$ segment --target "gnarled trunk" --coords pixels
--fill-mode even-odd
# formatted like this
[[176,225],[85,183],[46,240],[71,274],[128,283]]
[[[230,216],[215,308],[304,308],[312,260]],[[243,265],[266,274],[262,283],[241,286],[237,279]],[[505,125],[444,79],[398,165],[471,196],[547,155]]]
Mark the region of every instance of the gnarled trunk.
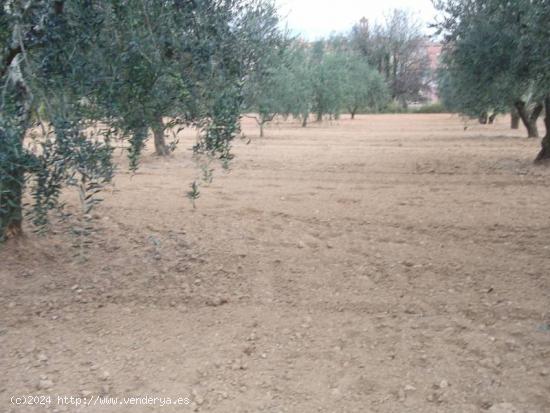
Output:
[[511,110],[511,129],[519,129],[519,125],[520,119],[519,115],[515,107],[512,107]]
[[541,145],[542,147],[540,151],[535,160],[535,162],[539,162],[544,161],[550,159],[550,96],[546,96],[544,105],[545,107],[545,118],[544,120],[546,132],[545,136],[542,141]]
[[479,117],[478,120],[480,124],[487,124],[488,120],[488,116],[487,112],[483,112]]
[[527,130],[529,138],[536,138],[540,135],[538,134],[537,121],[543,108],[541,103],[537,104],[533,110],[533,111],[530,115],[527,108],[525,102],[520,100],[515,103],[516,109],[520,118]]
[[155,151],[157,155],[162,156],[167,156],[169,153],[169,149],[166,144],[164,135],[165,127],[163,122],[162,117],[157,117],[152,127],[154,138]]

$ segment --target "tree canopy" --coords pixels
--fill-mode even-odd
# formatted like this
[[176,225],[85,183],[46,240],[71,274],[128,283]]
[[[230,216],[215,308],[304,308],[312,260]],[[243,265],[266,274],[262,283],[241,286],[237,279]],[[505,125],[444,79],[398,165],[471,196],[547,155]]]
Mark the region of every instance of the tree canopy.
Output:
[[[166,155],[165,127],[194,125],[202,129],[201,138],[193,149],[225,160],[230,159],[230,143],[238,131],[244,78],[256,64],[265,49],[257,33],[277,32],[278,20],[271,3],[260,0],[170,0],[161,2],[150,0],[79,0],[75,1],[9,0],[0,7],[1,66],[0,163],[0,237],[19,233],[24,212],[22,198],[25,187],[30,188],[32,204],[28,211],[37,229],[47,229],[49,210],[62,208],[59,196],[65,186],[77,187],[82,201],[84,221],[98,200],[97,193],[111,180],[116,169],[112,159],[114,141],[128,142],[131,168],[136,168],[141,150],[152,129],[158,154]],[[84,234],[89,226],[85,221],[78,230]]]
[[423,100],[423,94],[427,89],[431,76],[428,57],[425,46],[427,39],[423,33],[420,21],[412,13],[394,8],[387,16],[383,23],[370,25],[368,20],[363,19],[353,27],[350,36],[350,41],[353,48],[365,57],[370,64],[377,69],[384,78],[390,90],[391,98],[400,102],[405,106],[408,101]]
[[[466,114],[477,115],[490,109],[500,112],[508,111],[512,105],[516,108],[528,131],[529,136],[538,136],[536,122],[545,105],[548,113],[548,96],[550,89],[547,66],[550,52],[548,37],[550,31],[548,23],[549,11],[549,3],[542,0],[522,0],[514,2],[503,2],[495,0],[463,0],[459,1],[436,1],[436,7],[444,13],[443,18],[437,25],[445,40],[443,60],[444,65],[441,74],[441,87],[443,98],[449,105]],[[536,159],[542,159],[549,156],[547,136],[543,141],[543,149]]]

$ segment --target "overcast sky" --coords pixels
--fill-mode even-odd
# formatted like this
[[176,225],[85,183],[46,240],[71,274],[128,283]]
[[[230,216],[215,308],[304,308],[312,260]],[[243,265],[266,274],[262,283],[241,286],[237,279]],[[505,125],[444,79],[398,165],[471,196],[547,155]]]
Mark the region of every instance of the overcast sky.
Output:
[[326,36],[334,32],[344,32],[349,30],[355,22],[365,15],[370,21],[382,20],[387,11],[396,8],[407,9],[417,14],[419,18],[427,23],[431,22],[436,13],[430,0],[308,0],[276,0],[280,8],[280,14],[286,19],[289,28],[293,34],[299,34],[310,40]]

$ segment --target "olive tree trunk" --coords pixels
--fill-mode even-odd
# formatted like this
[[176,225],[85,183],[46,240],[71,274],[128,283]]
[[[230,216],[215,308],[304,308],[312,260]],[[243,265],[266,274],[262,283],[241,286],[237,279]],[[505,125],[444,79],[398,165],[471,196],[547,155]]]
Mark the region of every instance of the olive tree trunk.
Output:
[[478,118],[479,123],[482,124],[487,124],[488,122],[488,116],[487,112],[482,112]]
[[0,199],[0,227],[2,230],[2,234],[0,234],[0,240],[6,238],[16,237],[22,234],[22,223],[23,219],[22,204],[22,198],[24,186],[24,169],[19,167],[12,171],[9,178],[11,182],[1,188]]
[[545,107],[545,117],[544,121],[546,132],[545,136],[542,141],[541,145],[542,147],[540,151],[535,160],[535,162],[539,162],[544,161],[550,159],[550,96],[546,96],[544,105]]
[[262,114],[264,115],[260,115],[259,119],[257,118],[256,117],[256,122],[258,123],[260,130],[260,137],[264,137],[264,125],[269,122],[273,121],[274,117],[275,119],[276,114]]
[[[23,79],[16,80],[14,99],[18,107],[17,112],[13,114],[18,124],[11,130],[0,130],[0,139],[4,140],[3,144],[6,145],[6,163],[3,167],[5,172],[0,177],[0,241],[6,238],[12,237],[16,237],[22,234],[23,210],[23,195],[25,184],[25,167],[23,164],[24,151],[23,146],[25,135],[29,124],[32,100],[32,95]],[[7,128],[11,126],[1,125]]]
[[543,105],[540,103],[538,103],[530,114],[529,111],[524,101],[517,101],[515,104],[516,109],[521,120],[527,130],[529,138],[535,138],[539,137],[537,125],[537,121],[543,109]]
[[157,117],[152,127],[154,137],[155,153],[160,156],[165,156],[169,155],[169,149],[165,141],[165,126],[163,122],[162,117]]
[[304,113],[302,116],[302,125],[300,125],[304,128],[307,127],[308,120],[309,116],[309,113]]
[[[14,45],[3,45],[3,51],[7,52],[0,63],[0,80],[3,86],[2,102],[0,104],[0,110],[2,117],[13,118],[15,125],[10,122],[6,123],[2,122],[1,128],[7,128],[0,131],[0,137],[4,142],[6,153],[1,153],[7,157],[6,165],[2,165],[2,175],[0,175],[0,242],[7,237],[17,237],[23,233],[22,225],[23,221],[23,196],[25,185],[25,174],[27,170],[24,164],[25,153],[24,148],[24,139],[30,124],[33,95],[25,80],[18,58],[19,55],[30,49],[33,45],[23,45],[30,32],[26,34],[20,24],[16,24],[13,30],[12,39],[21,39]],[[8,111],[4,106],[6,93],[13,93],[12,99],[16,107],[14,112]],[[53,12],[57,15],[63,14],[65,1],[57,0],[53,2]],[[14,90],[8,91],[7,76],[13,81]]]
[[520,118],[516,108],[514,107],[512,107],[511,112],[511,129],[519,129]]

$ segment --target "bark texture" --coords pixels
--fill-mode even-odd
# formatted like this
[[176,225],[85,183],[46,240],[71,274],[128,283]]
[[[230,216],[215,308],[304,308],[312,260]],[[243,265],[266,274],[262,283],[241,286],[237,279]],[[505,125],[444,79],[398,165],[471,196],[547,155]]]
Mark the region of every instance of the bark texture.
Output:
[[169,155],[169,149],[165,141],[165,127],[163,122],[162,117],[158,117],[155,122],[152,128],[154,137],[155,153],[160,156],[165,156]]
[[519,129],[520,118],[518,113],[515,107],[512,107],[511,112],[511,129]]
[[546,96],[544,105],[545,107],[545,117],[544,121],[546,132],[545,136],[541,143],[541,149],[534,162],[539,162],[546,161],[550,160],[550,96]]
[[535,138],[539,137],[537,125],[537,121],[539,116],[543,109],[542,104],[538,103],[530,114],[525,102],[521,101],[517,101],[515,104],[516,109],[521,120],[527,130],[529,138]]

